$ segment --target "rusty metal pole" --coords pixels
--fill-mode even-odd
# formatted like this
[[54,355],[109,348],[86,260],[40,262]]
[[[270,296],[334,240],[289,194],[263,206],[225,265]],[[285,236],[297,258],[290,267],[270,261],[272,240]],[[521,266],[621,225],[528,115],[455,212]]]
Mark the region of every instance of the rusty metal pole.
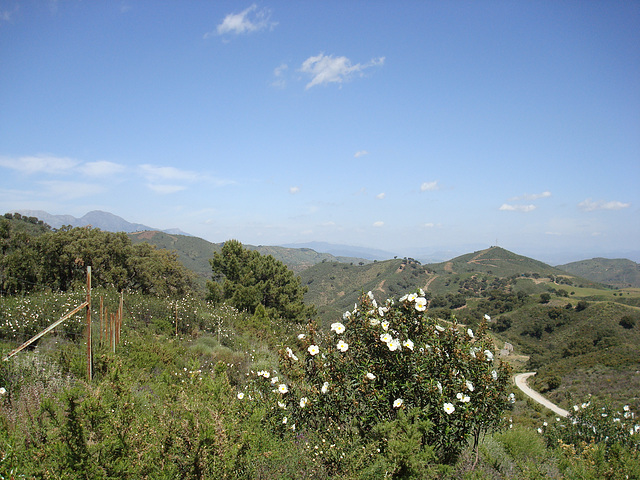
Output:
[[91,323],[91,266],[87,266],[87,283],[86,298],[87,308],[86,312],[87,334],[87,377],[90,382],[92,379],[92,346]]

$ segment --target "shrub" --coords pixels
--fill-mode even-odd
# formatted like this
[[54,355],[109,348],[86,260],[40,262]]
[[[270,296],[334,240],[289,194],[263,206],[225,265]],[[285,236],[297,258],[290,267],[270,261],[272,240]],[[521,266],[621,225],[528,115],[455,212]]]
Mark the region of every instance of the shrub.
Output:
[[[444,327],[426,313],[426,301],[421,291],[402,298],[396,303],[389,299],[383,306],[378,306],[372,294],[363,295],[360,305],[343,315],[343,323],[337,322],[331,326],[331,332],[319,332],[312,323],[305,334],[300,334],[297,346],[281,348],[281,376],[275,379],[267,372],[259,372],[254,398],[260,398],[279,406],[272,409],[273,417],[272,424],[304,433],[319,431],[330,445],[337,445],[350,437],[366,443],[380,436],[379,432],[396,422],[406,422],[407,418],[427,420],[432,428],[420,422],[420,446],[424,459],[432,447],[441,462],[452,463],[471,438],[476,445],[481,434],[499,426],[508,401],[507,392],[511,369],[505,364],[494,362],[492,343],[486,332],[486,324],[482,324],[476,332],[460,330],[456,322]],[[381,451],[390,447],[380,444]],[[409,413],[399,418],[400,411]]]

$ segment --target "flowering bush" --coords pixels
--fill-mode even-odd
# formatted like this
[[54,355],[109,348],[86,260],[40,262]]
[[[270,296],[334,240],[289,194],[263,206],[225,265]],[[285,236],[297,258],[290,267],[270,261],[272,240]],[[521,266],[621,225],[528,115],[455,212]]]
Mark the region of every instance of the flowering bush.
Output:
[[434,448],[442,461],[452,462],[472,437],[476,444],[481,434],[498,426],[509,400],[506,392],[511,372],[507,365],[494,361],[493,346],[484,324],[475,332],[470,329],[461,330],[457,324],[442,324],[427,315],[424,293],[420,291],[402,297],[397,303],[388,299],[384,305],[378,305],[371,292],[361,298],[360,304],[344,314],[342,321],[332,324],[330,332],[319,332],[312,323],[307,332],[298,336],[298,344],[281,349],[281,373],[278,382],[264,386],[261,395],[266,399],[277,393],[278,408],[272,410],[283,419],[278,423],[298,432],[321,432],[332,445],[349,436],[367,441],[378,424],[395,420],[400,411],[418,411],[433,427],[423,434],[422,445]]
[[566,445],[583,446],[590,444],[602,444],[608,447],[618,444],[636,451],[640,450],[640,423],[629,406],[625,405],[621,411],[614,410],[611,406],[594,401],[590,401],[580,404],[574,405],[567,419],[559,419],[549,424],[545,423],[537,430],[543,434],[549,446],[556,446],[560,442]]

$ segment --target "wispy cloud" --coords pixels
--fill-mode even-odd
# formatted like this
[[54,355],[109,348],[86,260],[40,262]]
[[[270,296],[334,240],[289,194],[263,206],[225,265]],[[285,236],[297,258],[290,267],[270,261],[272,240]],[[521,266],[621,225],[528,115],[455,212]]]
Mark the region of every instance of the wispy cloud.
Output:
[[384,192],[382,192],[377,195],[376,194],[376,199],[382,200],[385,199],[386,195]]
[[362,156],[370,154],[369,153],[369,152],[365,150],[359,150],[361,151],[357,151],[354,155],[355,158],[358,158]]
[[291,188],[290,186],[289,193],[291,194],[295,194],[299,193],[300,189],[300,188],[296,186],[292,186]]
[[40,155],[38,156],[25,156],[16,158],[0,157],[0,167],[8,168],[29,175],[41,173],[54,174],[59,174],[69,172],[81,162],[65,157],[58,157],[47,155]]
[[123,172],[127,169],[123,165],[107,161],[97,161],[95,162],[89,162],[82,165],[79,168],[81,172],[88,176],[95,177],[102,177],[115,175]]
[[156,184],[149,183],[148,182],[147,187],[154,192],[161,195],[167,195],[176,193],[182,191],[186,190],[187,187],[183,185]]
[[42,191],[44,194],[57,199],[68,200],[87,197],[106,192],[106,188],[102,185],[94,183],[90,183],[71,181],[44,181],[39,183],[44,187]]
[[420,187],[420,191],[422,192],[429,191],[435,191],[440,189],[440,186],[439,186],[437,181],[431,181],[429,182],[423,182]]
[[13,9],[9,10],[4,9],[0,11],[0,21],[3,21],[10,22],[14,14],[18,12],[19,6],[15,5]]
[[139,168],[144,177],[151,181],[166,180],[179,180],[194,181],[199,178],[199,174],[196,172],[185,170],[181,170],[175,167],[159,166],[148,164],[141,164]]
[[510,202],[517,201],[533,201],[544,198],[548,198],[552,196],[551,192],[549,191],[543,191],[545,192],[534,194],[524,194],[519,196],[513,197],[509,200]]
[[594,201],[590,199],[586,199],[578,204],[579,208],[585,211],[606,210],[618,210],[630,207],[632,204],[618,201]]
[[271,86],[280,88],[284,88],[287,82],[285,76],[286,71],[287,72],[288,68],[287,64],[283,63],[274,69],[273,76],[274,74],[274,80],[271,84]]
[[527,213],[535,210],[536,206],[532,204],[524,205],[516,205],[504,203],[500,206],[499,210],[504,211],[514,211]]
[[221,23],[217,26],[215,31],[205,33],[204,37],[205,39],[215,35],[235,34],[237,35],[251,33],[267,29],[273,29],[278,23],[271,21],[271,11],[266,8],[259,8],[256,3],[251,6],[239,13],[231,13],[226,16]]
[[374,59],[367,63],[363,64],[359,63],[353,65],[348,58],[343,56],[337,57],[330,55],[321,54],[310,57],[303,62],[300,71],[311,76],[311,80],[306,86],[306,90],[314,86],[332,83],[342,83],[349,80],[355,74],[361,73],[365,70],[371,67],[383,65],[385,58],[381,57]]
[[385,226],[383,221],[375,221],[372,226],[378,228]]

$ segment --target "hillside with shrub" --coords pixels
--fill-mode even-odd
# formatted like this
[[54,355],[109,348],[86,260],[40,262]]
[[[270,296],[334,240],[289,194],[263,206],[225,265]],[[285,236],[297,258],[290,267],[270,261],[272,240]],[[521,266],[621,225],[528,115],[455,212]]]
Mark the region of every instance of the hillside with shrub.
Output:
[[621,288],[633,287],[640,288],[640,264],[627,259],[618,259],[592,258],[594,259],[584,260],[558,266],[558,268],[572,274],[577,275],[605,284]]
[[[134,242],[127,236],[88,228],[65,228],[33,234],[14,228],[15,218],[2,223],[0,350],[2,357],[85,300],[86,265],[95,273],[91,309],[93,346],[92,377],[88,378],[85,314],[79,312],[31,347],[0,362],[0,478],[265,478],[378,478],[505,479],[640,478],[637,379],[640,337],[636,290],[610,290],[497,247],[429,266],[407,258],[364,264],[321,262],[297,275],[280,261],[231,240],[208,258],[210,280],[205,296],[174,252]],[[533,384],[572,413],[565,422],[526,398],[511,382],[512,369],[536,368]],[[115,312],[122,300],[124,317],[118,343],[106,331],[108,312]],[[315,306],[325,316],[314,316]]]

